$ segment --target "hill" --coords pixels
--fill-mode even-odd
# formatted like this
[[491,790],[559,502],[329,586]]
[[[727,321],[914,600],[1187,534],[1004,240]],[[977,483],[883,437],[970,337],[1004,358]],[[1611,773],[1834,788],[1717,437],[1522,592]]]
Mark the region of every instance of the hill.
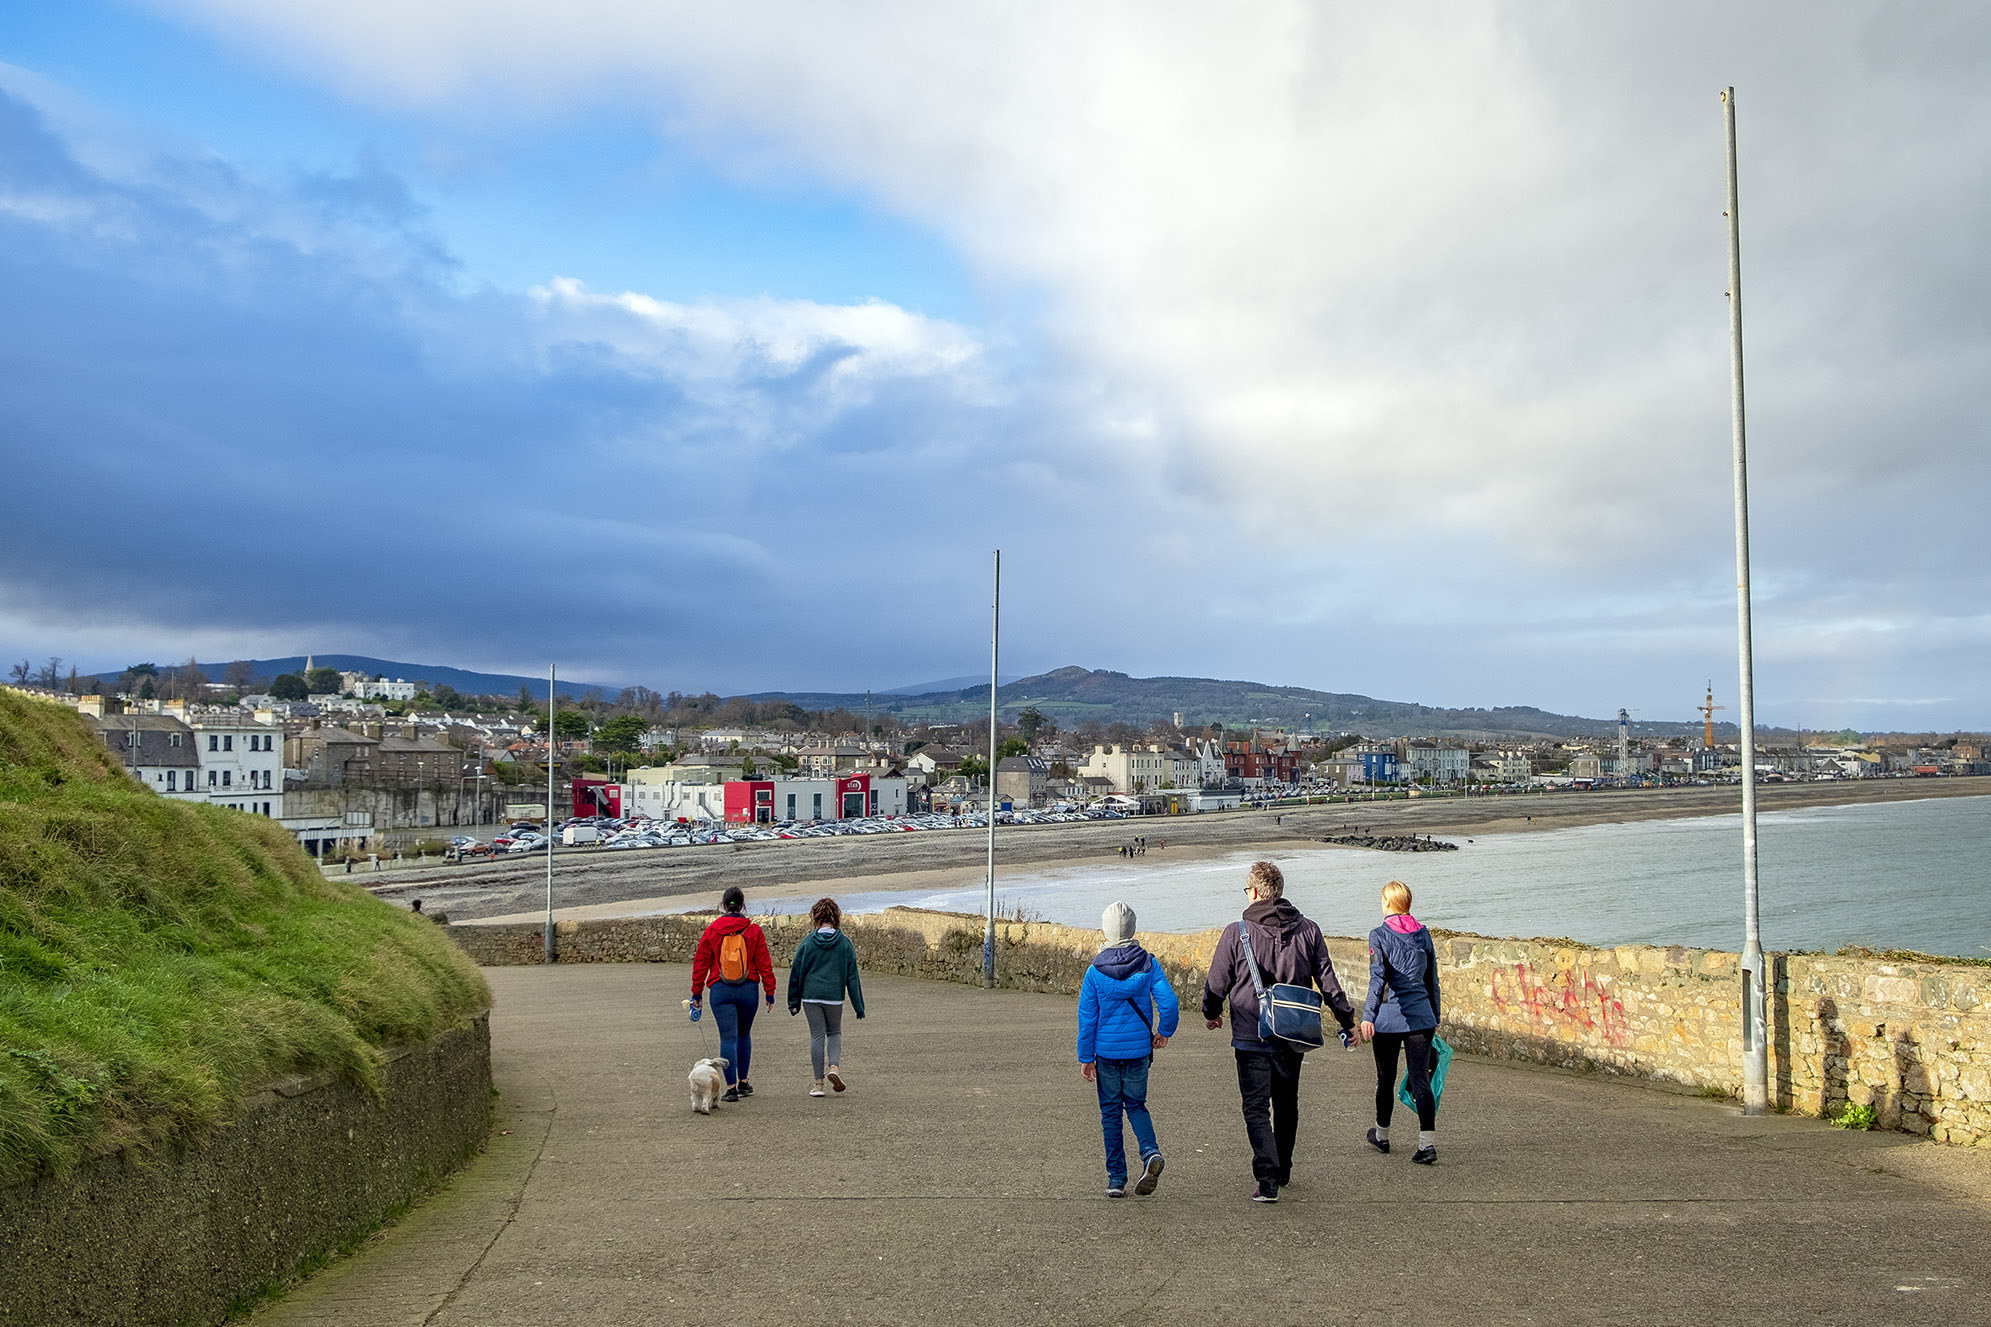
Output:
[[[1071,666],[1001,685],[997,697],[999,712],[1007,719],[1032,706],[1069,729],[1089,718],[1142,726],[1180,712],[1187,727],[1220,724],[1358,732],[1368,736],[1443,735],[1484,739],[1592,737],[1615,734],[1617,720],[1558,714],[1531,707],[1451,708],[1248,681],[1177,677],[1134,678],[1124,673]],[[874,712],[931,722],[971,723],[987,717],[990,690],[986,682],[958,690],[911,694],[874,694],[869,701]],[[753,700],[783,699],[810,709],[845,708],[860,712],[866,703],[862,693],[757,693]],[[1702,731],[1697,721],[1633,723],[1634,734],[1647,737],[1689,736]],[[1735,735],[1735,725],[1717,725],[1717,734]]]
[[360,1085],[377,1082],[383,1047],[423,1038],[466,1019],[490,1002],[482,976],[440,928],[344,883],[327,880],[286,831],[271,820],[217,807],[168,801],[131,779],[78,714],[10,690],[0,690],[0,1185],[107,1150],[141,1148],[222,1123],[248,1093],[287,1073],[335,1073]]
[[[438,665],[401,662],[347,654],[318,654],[246,661],[256,676],[267,680],[286,673],[302,672],[308,657],[314,665],[408,680],[425,680],[438,687],[446,685],[467,696],[482,695],[516,696],[521,686],[537,699],[544,700],[547,694],[547,678],[485,673]],[[593,691],[612,701],[621,688],[610,685],[561,679],[557,685],[561,697],[578,699]],[[230,661],[200,663],[198,667],[212,681],[221,681]],[[123,674],[119,670],[93,675],[106,685],[115,684]]]

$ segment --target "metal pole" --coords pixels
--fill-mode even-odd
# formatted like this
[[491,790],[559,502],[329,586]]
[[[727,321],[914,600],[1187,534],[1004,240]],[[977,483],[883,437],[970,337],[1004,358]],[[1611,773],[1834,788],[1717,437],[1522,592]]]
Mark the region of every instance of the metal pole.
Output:
[[990,705],[987,816],[987,904],[983,964],[984,988],[994,989],[996,776],[997,754],[997,703],[1000,603],[1000,549],[994,551],[993,575],[991,658],[991,701]]
[[553,906],[553,817],[555,782],[555,734],[554,725],[557,690],[556,668],[549,664],[549,681],[547,773],[548,783],[545,826],[547,838],[545,910],[543,937],[543,961],[548,964],[555,962]]
[[1753,669],[1740,264],[1739,205],[1734,88],[1722,92],[1725,119],[1729,277],[1728,287],[1732,390],[1732,419],[1740,697],[1739,711],[1743,831],[1745,939],[1741,966],[1743,979],[1742,1065],[1743,1113],[1760,1115],[1768,1110],[1768,1051],[1766,1035],[1765,962],[1760,933],[1753,699]]

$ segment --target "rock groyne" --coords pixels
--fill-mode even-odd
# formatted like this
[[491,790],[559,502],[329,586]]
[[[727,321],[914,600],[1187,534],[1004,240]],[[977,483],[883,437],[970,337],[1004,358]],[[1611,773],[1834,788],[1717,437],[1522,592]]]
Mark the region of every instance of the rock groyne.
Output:
[[1321,841],[1328,844],[1394,852],[1419,852],[1456,851],[1458,844],[1435,839],[1428,835],[1377,835],[1349,832],[1325,836]]

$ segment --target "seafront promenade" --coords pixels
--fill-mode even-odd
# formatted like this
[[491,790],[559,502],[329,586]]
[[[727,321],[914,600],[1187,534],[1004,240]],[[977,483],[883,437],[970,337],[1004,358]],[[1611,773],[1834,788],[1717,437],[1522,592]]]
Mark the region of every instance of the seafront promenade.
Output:
[[1365,1051],[1310,1056],[1294,1182],[1274,1207],[1254,1205],[1227,1040],[1191,1019],[1158,1061],[1150,1094],[1169,1168],[1155,1197],[1106,1199],[1095,1103],[1073,1060],[1071,998],[865,974],[869,1019],[845,1021],[848,1094],[809,1099],[806,1027],[779,1008],[756,1023],[753,1100],[702,1118],[690,1112],[683,1078],[701,1043],[679,1008],[689,971],[672,963],[488,968],[500,1118],[490,1150],[431,1201],[253,1318],[256,1327],[676,1323],[975,1323],[1607,1322],[1981,1321],[1991,1297],[1982,1252],[1991,1242],[1991,1154],[1784,1116],[1744,1118],[1733,1105],[1625,1083],[1461,1056],[1440,1116],[1440,1164],[1427,1169],[1363,1146],[1373,1068]]

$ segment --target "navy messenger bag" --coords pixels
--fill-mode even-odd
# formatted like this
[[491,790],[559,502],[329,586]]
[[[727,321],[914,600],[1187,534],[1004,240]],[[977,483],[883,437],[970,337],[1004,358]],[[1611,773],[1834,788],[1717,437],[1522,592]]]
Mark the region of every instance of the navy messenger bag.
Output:
[[1325,1045],[1322,1017],[1322,996],[1313,987],[1284,983],[1266,984],[1252,951],[1248,923],[1240,920],[1239,936],[1250,971],[1259,1007],[1259,1040],[1283,1044],[1302,1053]]

